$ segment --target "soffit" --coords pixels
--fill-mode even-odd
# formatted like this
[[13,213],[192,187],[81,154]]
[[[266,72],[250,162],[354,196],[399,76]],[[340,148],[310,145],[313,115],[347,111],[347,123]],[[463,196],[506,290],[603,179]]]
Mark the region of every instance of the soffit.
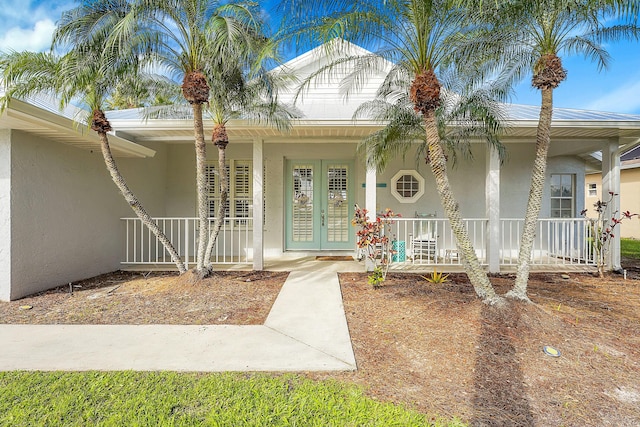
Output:
[[[97,134],[78,122],[61,115],[19,100],[12,100],[7,108],[0,117],[0,128],[20,130],[33,135],[86,150],[100,150],[100,142]],[[113,157],[136,157],[141,158],[154,156],[156,151],[110,133],[109,140]]]
[[[294,121],[290,131],[282,131],[238,120],[227,123],[227,131],[232,142],[250,142],[256,139],[262,139],[266,143],[296,143],[300,142],[337,143],[348,141],[356,142],[383,127],[376,122],[363,120],[300,120]],[[557,154],[578,154],[600,149],[602,142],[618,139],[622,145],[640,138],[640,122],[584,122],[558,121],[551,128],[552,148],[559,150]],[[112,120],[113,127],[117,130],[116,134],[135,142],[193,143],[193,124],[191,120],[151,120],[144,122],[137,120]],[[512,123],[502,138],[504,142],[521,143],[534,143],[537,129],[537,121],[521,121]],[[205,139],[209,139],[212,132],[212,126],[205,124]]]

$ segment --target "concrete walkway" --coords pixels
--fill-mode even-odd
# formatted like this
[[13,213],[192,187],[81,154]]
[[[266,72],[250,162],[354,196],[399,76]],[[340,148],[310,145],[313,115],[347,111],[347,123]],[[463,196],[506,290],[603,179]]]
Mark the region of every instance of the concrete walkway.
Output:
[[160,370],[183,371],[310,371],[355,370],[356,366],[342,301],[335,263],[315,264],[313,271],[291,271],[263,326],[246,326],[110,325],[0,325],[0,371],[15,370],[55,370],[74,371],[97,370],[130,370],[145,371]]

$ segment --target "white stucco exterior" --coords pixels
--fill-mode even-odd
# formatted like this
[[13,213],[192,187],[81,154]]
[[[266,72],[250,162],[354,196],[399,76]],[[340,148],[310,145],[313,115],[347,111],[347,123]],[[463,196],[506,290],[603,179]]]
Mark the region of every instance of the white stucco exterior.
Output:
[[[10,266],[11,300],[45,289],[120,268],[122,245],[120,239],[114,237],[122,234],[122,224],[119,218],[130,214],[129,208],[110,179],[99,151],[81,150],[15,130],[11,135],[10,147],[11,161],[11,190],[10,217],[10,223],[11,261]],[[120,167],[130,185],[143,201],[151,215],[164,216],[164,184],[166,173],[162,165],[164,156],[160,155],[155,159],[132,163],[125,160],[120,162]]]
[[0,300],[9,300],[11,296],[11,247],[12,243],[11,234],[11,131],[7,129],[0,129]]

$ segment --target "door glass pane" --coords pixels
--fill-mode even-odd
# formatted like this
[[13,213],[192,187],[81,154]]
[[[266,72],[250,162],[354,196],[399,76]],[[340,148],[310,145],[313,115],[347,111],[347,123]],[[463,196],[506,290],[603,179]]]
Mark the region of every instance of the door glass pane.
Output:
[[350,224],[348,194],[348,165],[328,165],[327,170],[327,214],[326,218],[327,224],[327,242],[349,242]]
[[312,242],[314,239],[313,232],[314,228],[313,207],[313,179],[314,169],[313,165],[308,164],[304,165],[293,165],[293,188],[290,190],[293,192],[292,221],[292,240],[295,242]]

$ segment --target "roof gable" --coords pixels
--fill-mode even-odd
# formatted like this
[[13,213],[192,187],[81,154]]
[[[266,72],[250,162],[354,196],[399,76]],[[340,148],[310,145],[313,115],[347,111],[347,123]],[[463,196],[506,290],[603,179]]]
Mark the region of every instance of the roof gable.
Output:
[[[289,85],[286,89],[281,91],[279,95],[282,101],[292,103],[302,112],[304,119],[315,120],[338,120],[351,119],[357,108],[364,102],[374,99],[378,88],[383,81],[384,77],[393,66],[392,62],[384,61],[381,71],[369,76],[361,88],[357,92],[346,94],[343,84],[344,79],[349,75],[353,68],[353,63],[347,63],[333,67],[331,70],[317,76],[300,91],[300,83],[319,70],[336,60],[351,57],[373,55],[370,51],[342,39],[334,39],[326,44],[322,45],[291,60],[274,70],[294,74],[298,83]],[[334,49],[338,43],[341,49]]]

